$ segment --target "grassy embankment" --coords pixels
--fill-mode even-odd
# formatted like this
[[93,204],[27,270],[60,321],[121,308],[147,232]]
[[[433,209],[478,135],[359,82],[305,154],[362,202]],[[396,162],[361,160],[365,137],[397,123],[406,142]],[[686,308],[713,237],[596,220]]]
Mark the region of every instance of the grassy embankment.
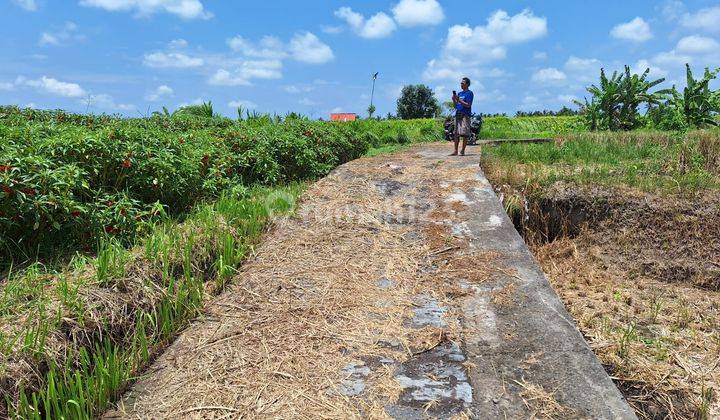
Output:
[[305,182],[320,177],[339,164],[358,157],[374,147],[440,139],[441,129],[435,121],[363,121],[347,124],[313,122],[293,118],[285,120],[264,116],[239,122],[223,118],[162,117],[127,119],[1,108],[0,113],[0,217],[3,263],[0,287],[0,416],[11,414],[27,417],[92,417],[102,412],[147,364],[202,307],[203,300],[220,291],[259,238],[274,211],[287,211]]
[[717,393],[720,388],[720,375],[717,371],[720,351],[720,259],[720,129],[682,133],[649,132],[566,134],[553,143],[533,144],[503,144],[483,149],[482,168],[503,198],[508,211],[594,350],[638,414],[644,418],[713,418],[720,415]]

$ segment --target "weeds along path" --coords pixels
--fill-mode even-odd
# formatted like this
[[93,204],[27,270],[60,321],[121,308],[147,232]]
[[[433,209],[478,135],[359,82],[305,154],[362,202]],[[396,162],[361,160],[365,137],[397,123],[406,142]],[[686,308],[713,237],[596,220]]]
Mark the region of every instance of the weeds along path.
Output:
[[153,418],[319,418],[456,416],[498,417],[582,417],[631,418],[635,417],[582,338],[509,220],[478,166],[477,150],[466,157],[447,157],[447,144],[418,146],[395,154],[360,159],[341,166],[306,192],[295,215],[278,221],[226,292],[208,304],[203,317],[187,328],[106,417]]

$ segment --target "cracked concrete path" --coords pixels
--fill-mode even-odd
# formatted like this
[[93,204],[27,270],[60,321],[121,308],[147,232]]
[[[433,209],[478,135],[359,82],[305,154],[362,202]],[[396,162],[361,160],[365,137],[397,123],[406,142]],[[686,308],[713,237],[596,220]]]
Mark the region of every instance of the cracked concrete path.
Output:
[[396,418],[520,418],[539,417],[574,418],[636,418],[589,348],[512,225],[478,165],[478,148],[465,157],[448,157],[448,144],[417,145],[407,151],[349,162],[315,184],[304,194],[295,215],[277,222],[225,292],[208,304],[203,316],[182,333],[106,417],[157,418],[323,418],[391,417]]

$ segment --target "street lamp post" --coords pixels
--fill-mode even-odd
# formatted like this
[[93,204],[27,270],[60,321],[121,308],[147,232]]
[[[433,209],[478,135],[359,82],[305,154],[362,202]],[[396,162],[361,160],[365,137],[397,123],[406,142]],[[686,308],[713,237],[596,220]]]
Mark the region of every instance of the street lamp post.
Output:
[[373,104],[374,93],[375,83],[377,78],[380,72],[376,72],[373,76],[373,81],[371,95],[370,105],[368,109],[369,115],[370,119],[371,118],[373,113],[375,110]]

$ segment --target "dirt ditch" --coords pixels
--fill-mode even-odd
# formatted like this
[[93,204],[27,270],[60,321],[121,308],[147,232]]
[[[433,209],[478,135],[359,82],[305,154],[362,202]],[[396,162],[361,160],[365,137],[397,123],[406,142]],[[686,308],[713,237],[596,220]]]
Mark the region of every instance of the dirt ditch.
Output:
[[720,414],[717,393],[720,389],[720,335],[717,330],[720,323],[720,194],[716,192],[687,196],[653,194],[618,188],[580,187],[559,182],[546,189],[526,195],[506,185],[500,187],[489,177],[511,218],[601,362],[641,418],[717,418]]

